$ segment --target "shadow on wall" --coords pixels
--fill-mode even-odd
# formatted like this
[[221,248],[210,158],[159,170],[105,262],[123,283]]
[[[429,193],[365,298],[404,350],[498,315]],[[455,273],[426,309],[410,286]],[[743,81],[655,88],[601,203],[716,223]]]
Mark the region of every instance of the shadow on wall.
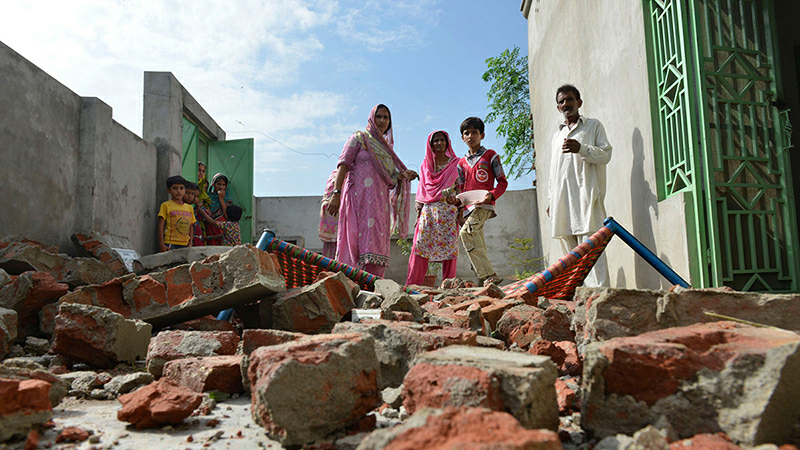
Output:
[[[652,209],[654,217],[658,218],[658,197],[653,191],[649,182],[645,179],[644,168],[645,157],[644,142],[641,132],[637,126],[633,132],[631,146],[633,157],[630,185],[631,189],[631,233],[644,245],[658,255],[650,210]],[[661,276],[642,258],[636,255],[634,266],[634,280],[636,288],[643,288],[658,289],[662,286]],[[624,281],[624,274],[621,279]],[[618,280],[618,285],[622,284]]]

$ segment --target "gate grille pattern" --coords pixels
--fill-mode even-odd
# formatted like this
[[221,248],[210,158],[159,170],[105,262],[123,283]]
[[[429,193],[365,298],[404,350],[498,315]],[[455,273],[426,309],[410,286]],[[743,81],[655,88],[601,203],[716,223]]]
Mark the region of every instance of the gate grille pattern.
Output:
[[793,206],[787,202],[788,162],[785,153],[785,119],[771,103],[776,97],[777,87],[773,35],[772,5],[770,0],[703,0],[692,3],[700,40],[698,48],[702,86],[701,90],[705,148],[703,153],[707,182],[708,233],[709,245],[712,249],[711,275],[716,285],[726,285],[738,290],[773,291],[792,291],[796,289],[794,256]]

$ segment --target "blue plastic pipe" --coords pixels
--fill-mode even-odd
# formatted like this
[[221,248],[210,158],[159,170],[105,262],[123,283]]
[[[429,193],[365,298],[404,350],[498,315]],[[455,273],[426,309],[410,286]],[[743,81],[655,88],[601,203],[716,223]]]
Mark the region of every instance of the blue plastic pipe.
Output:
[[604,219],[604,225],[607,227],[646,261],[671,283],[674,285],[678,285],[684,288],[691,288],[691,286],[679,275],[645,246],[635,237],[611,217]]

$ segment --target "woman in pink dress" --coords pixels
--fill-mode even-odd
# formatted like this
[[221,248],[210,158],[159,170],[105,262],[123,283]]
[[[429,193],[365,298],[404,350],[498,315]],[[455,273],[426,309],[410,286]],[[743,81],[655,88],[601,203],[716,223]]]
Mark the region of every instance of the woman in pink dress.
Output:
[[435,131],[429,135],[426,148],[426,153],[420,169],[420,178],[416,198],[418,214],[410,257],[406,284],[422,284],[430,261],[442,261],[443,279],[455,278],[459,245],[458,236],[457,207],[446,202],[442,192],[455,184],[458,178],[458,159],[455,154],[448,135],[445,131]]
[[404,238],[407,233],[408,207],[410,199],[409,182],[418,176],[416,172],[407,169],[394,152],[390,110],[384,104],[378,104],[371,110],[366,131],[357,131],[347,141],[338,161],[333,193],[328,204],[328,213],[339,216],[338,224],[336,260],[382,277],[388,265],[390,252],[390,238],[393,232]]

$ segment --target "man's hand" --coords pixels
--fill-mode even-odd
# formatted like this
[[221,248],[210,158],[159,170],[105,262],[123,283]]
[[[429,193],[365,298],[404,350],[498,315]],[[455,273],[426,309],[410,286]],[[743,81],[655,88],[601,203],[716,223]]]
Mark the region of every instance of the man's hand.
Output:
[[581,145],[577,140],[573,139],[565,139],[562,145],[562,153],[577,153],[580,151]]
[[448,196],[450,197],[445,197],[444,199],[448,204],[456,206],[461,206],[461,201],[455,196]]

